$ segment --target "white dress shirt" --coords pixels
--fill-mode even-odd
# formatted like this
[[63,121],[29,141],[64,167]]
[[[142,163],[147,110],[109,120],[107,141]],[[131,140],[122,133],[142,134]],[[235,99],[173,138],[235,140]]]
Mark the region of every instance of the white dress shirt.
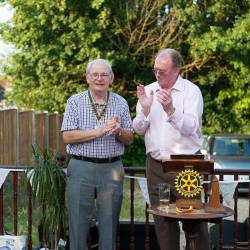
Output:
[[201,121],[203,110],[203,100],[201,92],[198,86],[187,80],[179,76],[171,91],[171,95],[175,112],[169,117],[163,109],[162,105],[158,102],[155,94],[158,89],[162,89],[161,88],[157,81],[144,87],[147,95],[148,95],[152,89],[154,93],[153,100],[149,115],[147,117],[143,114],[141,105],[138,100],[136,109],[137,113],[133,123],[134,131],[141,135],[145,135],[146,153],[150,153],[153,158],[157,160],[169,159],[171,154],[192,154],[198,151],[201,146],[201,129],[202,121]]

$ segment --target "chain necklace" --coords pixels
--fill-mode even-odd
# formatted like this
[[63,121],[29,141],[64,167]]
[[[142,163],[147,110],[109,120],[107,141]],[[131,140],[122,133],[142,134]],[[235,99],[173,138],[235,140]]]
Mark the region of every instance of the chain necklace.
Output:
[[108,105],[109,97],[110,94],[109,91],[108,91],[105,102],[104,107],[100,112],[98,111],[97,106],[99,104],[95,103],[95,102],[90,90],[89,88],[88,91],[88,99],[90,107],[91,107],[92,113],[97,121],[97,122],[99,126],[102,119],[105,115],[108,109]]

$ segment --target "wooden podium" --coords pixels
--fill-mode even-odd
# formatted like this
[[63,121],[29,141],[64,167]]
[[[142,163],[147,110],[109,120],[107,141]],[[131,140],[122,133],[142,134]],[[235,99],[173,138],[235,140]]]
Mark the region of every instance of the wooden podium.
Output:
[[[219,185],[217,178],[213,176],[214,168],[214,160],[205,160],[203,155],[171,155],[171,159],[165,160],[162,161],[163,173],[175,173],[177,174],[183,172],[191,173],[208,174],[212,174],[211,181],[211,188],[209,194],[209,202],[206,204],[204,204],[204,208],[207,212],[216,213],[225,211],[225,210],[220,202]],[[194,208],[200,208],[203,206],[199,200],[191,198],[191,199],[184,196],[182,199],[177,200],[176,205],[178,207],[188,207],[192,206]]]
[[191,169],[200,173],[201,174],[212,174],[214,171],[214,161],[212,160],[206,160],[204,159],[204,155],[171,155],[171,159],[169,160],[163,160],[162,163],[163,167],[163,171],[166,173],[177,173],[183,171],[187,169]]
[[[230,216],[234,213],[231,209],[224,207],[220,204],[219,185],[218,180],[213,176],[214,170],[214,162],[211,160],[205,160],[203,155],[173,155],[170,160],[162,160],[163,173],[172,173],[176,174],[176,183],[179,184],[179,179],[186,178],[181,185],[185,188],[187,186],[200,187],[201,183],[195,179],[200,174],[212,174],[211,183],[211,194],[209,197],[209,202],[203,205],[199,199],[187,198],[185,195],[178,204],[178,202],[170,204],[168,211],[162,211],[157,207],[152,207],[147,210],[152,214],[165,217],[167,220],[176,222],[181,221],[185,229],[186,239],[186,249],[193,250],[200,250],[197,246],[197,240],[200,234],[200,226],[202,222],[220,223],[224,217]],[[182,206],[184,206],[188,205],[188,209],[182,209]],[[204,245],[205,249],[209,246]]]

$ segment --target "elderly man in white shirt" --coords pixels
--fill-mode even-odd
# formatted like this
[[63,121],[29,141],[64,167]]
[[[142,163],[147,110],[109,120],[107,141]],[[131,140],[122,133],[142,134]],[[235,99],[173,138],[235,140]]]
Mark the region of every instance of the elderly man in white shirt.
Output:
[[[139,85],[137,89],[137,95],[139,100],[136,107],[137,113],[133,123],[134,130],[139,134],[145,136],[146,153],[147,153],[146,169],[149,194],[151,205],[158,206],[158,184],[162,182],[167,182],[174,186],[174,175],[163,173],[161,162],[164,159],[169,159],[171,154],[194,154],[200,151],[201,145],[201,121],[203,110],[203,100],[201,92],[198,86],[180,76],[181,60],[181,56],[178,51],[169,48],[160,50],[156,57],[153,70],[157,81],[146,86]],[[169,222],[164,217],[154,216],[156,233],[161,250],[180,250],[179,224],[175,222]],[[200,230],[200,234],[196,243],[196,249],[209,249],[208,244],[208,233],[206,224],[202,224]],[[174,202],[178,195],[174,188],[171,188],[171,198]],[[185,224],[183,228],[185,232]]]

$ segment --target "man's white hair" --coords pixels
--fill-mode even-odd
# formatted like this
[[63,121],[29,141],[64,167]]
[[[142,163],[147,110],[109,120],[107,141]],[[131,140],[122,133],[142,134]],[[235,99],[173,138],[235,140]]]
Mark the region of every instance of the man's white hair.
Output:
[[109,73],[112,73],[112,67],[109,61],[105,59],[93,59],[95,60],[90,60],[92,61],[88,62],[86,69],[86,74],[89,74],[91,70],[91,67],[94,65],[92,64],[99,63],[104,64],[108,67]]

